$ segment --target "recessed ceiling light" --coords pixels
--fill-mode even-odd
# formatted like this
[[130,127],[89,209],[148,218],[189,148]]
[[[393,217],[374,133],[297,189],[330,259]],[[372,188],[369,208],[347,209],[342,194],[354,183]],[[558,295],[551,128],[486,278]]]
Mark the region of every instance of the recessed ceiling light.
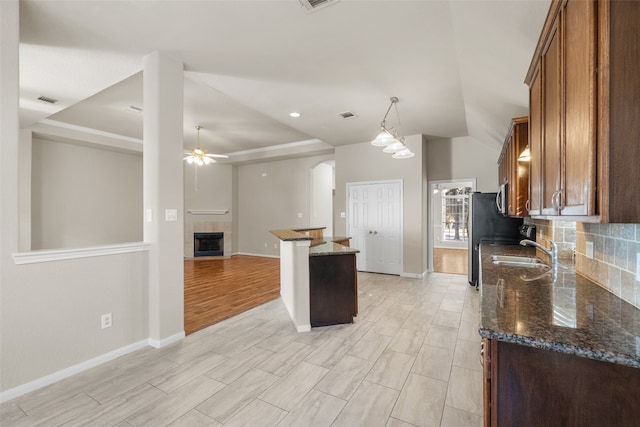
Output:
[[289,115],[294,118],[296,118],[300,117],[300,113],[296,112],[291,112]]

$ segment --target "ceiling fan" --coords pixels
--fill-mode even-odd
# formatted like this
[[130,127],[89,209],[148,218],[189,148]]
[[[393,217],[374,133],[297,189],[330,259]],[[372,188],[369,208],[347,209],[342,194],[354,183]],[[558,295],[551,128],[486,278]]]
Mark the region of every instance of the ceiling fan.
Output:
[[197,146],[191,151],[185,151],[186,156],[183,158],[190,164],[194,164],[198,166],[206,165],[212,163],[216,162],[215,158],[228,158],[228,155],[212,154],[208,154],[206,149],[200,147],[200,130],[203,126],[198,125],[196,126],[197,134]]

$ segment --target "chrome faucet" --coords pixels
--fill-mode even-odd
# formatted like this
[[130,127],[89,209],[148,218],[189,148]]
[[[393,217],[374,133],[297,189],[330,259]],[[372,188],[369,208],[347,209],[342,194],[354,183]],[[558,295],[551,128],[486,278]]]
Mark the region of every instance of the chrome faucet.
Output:
[[534,241],[528,239],[524,239],[520,241],[520,245],[525,246],[534,246],[540,249],[550,257],[551,262],[554,266],[557,265],[558,257],[557,252],[558,254],[557,246],[555,242],[548,240],[549,244],[550,242],[551,249],[548,249],[542,245]]

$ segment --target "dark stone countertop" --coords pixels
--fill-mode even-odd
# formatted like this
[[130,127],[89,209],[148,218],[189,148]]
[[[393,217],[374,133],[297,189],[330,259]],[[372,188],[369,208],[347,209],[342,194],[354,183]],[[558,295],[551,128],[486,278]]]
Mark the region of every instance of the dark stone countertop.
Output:
[[[570,261],[560,260],[555,282],[550,274],[529,283],[520,276],[534,277],[545,270],[522,267],[508,267],[492,264],[491,255],[507,255],[530,256],[535,255],[535,248],[527,248],[517,245],[498,246],[483,244],[481,248],[480,303],[480,335],[487,338],[599,360],[640,368],[640,310],[587,279],[575,273],[574,265]],[[547,255],[540,253],[540,258],[547,262]]]
[[350,239],[343,237],[325,237],[321,242],[313,241],[311,246],[309,255],[312,256],[338,255],[353,254],[359,253],[360,251],[356,249],[341,244],[336,242],[344,241]]

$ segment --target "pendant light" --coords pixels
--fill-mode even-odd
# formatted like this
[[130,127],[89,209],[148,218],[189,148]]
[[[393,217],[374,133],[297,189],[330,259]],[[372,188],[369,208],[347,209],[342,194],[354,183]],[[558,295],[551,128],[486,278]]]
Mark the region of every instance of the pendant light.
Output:
[[414,155],[405,144],[404,136],[400,136],[399,131],[392,127],[388,126],[386,120],[391,108],[395,106],[396,116],[397,116],[398,128],[400,127],[400,119],[397,106],[399,99],[396,97],[390,97],[390,104],[380,124],[381,131],[371,143],[373,146],[384,147],[383,152],[393,154],[392,158],[400,159],[413,157]]

